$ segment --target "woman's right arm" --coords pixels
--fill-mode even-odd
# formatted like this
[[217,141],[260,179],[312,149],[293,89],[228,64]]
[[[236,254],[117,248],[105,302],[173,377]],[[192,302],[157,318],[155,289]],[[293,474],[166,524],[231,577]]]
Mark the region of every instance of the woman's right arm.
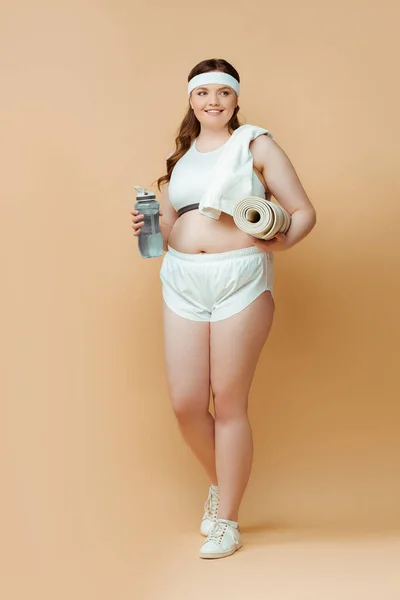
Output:
[[162,217],[160,222],[160,226],[163,238],[164,244],[164,250],[168,250],[168,239],[173,226],[176,221],[178,217],[177,211],[175,209],[172,205],[169,199],[168,189],[169,187],[169,182],[167,182],[162,188],[160,201],[161,205],[161,211]]

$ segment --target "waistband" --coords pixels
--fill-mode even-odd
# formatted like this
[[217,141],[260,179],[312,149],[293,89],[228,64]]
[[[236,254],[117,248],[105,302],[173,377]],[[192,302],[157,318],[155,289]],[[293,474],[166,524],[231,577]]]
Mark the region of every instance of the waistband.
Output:
[[183,207],[181,208],[177,211],[178,217],[178,218],[187,212],[193,210],[198,209],[199,205],[199,203],[195,203]]
[[174,249],[168,245],[168,253],[177,258],[178,259],[193,262],[214,262],[260,254],[266,254],[261,250],[255,246],[219,253],[182,253]]

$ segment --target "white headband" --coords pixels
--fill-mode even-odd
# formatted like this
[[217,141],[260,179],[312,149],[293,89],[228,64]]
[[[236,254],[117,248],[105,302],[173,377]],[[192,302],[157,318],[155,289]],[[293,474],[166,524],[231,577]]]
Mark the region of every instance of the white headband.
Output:
[[188,96],[190,96],[191,91],[195,88],[203,85],[212,84],[222,84],[226,85],[230,87],[239,95],[239,83],[237,79],[230,75],[223,72],[216,71],[203,73],[193,77],[189,82],[188,85]]

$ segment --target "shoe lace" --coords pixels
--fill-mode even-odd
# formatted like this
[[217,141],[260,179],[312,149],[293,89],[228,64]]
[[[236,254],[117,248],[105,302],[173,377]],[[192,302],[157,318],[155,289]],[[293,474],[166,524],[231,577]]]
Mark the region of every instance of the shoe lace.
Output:
[[224,535],[227,529],[228,525],[227,523],[221,523],[221,522],[217,520],[213,528],[208,536],[207,541],[213,541],[219,544],[221,544]]
[[211,489],[210,490],[210,491],[207,499],[204,506],[204,510],[208,517],[212,519],[216,519],[218,511],[219,501],[219,495]]

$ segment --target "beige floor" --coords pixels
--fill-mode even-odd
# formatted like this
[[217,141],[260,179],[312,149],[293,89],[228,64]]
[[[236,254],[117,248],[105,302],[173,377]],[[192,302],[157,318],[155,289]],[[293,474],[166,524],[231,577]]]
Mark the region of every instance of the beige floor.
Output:
[[[244,547],[232,557],[214,561],[203,561],[196,556],[199,543],[195,532],[178,531],[163,542],[157,564],[149,555],[147,577],[142,578],[140,598],[147,599],[173,598],[177,600],[201,600],[208,598],[234,599],[238,598],[290,600],[338,599],[343,600],[400,600],[400,536],[385,536],[379,533],[319,532],[271,529],[255,526],[243,527]],[[121,594],[124,600],[130,596]]]
[[[244,547],[230,558],[211,561],[200,560],[196,555],[202,538],[186,521],[175,522],[173,517],[168,529],[162,526],[162,515],[154,519],[148,515],[139,523],[136,535],[124,540],[118,549],[97,544],[91,549],[80,547],[74,552],[49,562],[47,571],[45,562],[24,576],[16,573],[3,576],[1,597],[5,600],[21,600],[25,598],[95,600],[200,600],[209,599],[235,600],[241,598],[258,600],[400,600],[400,535],[381,532],[312,531],[276,528],[254,524],[243,527]],[[162,531],[162,535],[156,535],[156,528]]]
[[[315,512],[300,510],[300,495],[287,496],[287,507],[274,505],[272,487],[267,495],[263,494],[257,472],[252,480],[242,506],[240,522],[244,547],[231,557],[210,561],[198,559],[198,551],[203,539],[198,530],[207,486],[204,474],[197,475],[193,460],[188,453],[176,458],[174,463],[164,457],[149,456],[143,463],[143,456],[137,453],[130,458],[131,470],[122,472],[108,471],[106,460],[82,471],[59,469],[52,474],[19,469],[25,479],[9,489],[9,501],[1,512],[0,577],[0,600],[235,600],[241,598],[254,600],[400,600],[400,530],[390,526],[391,519],[383,526],[384,515],[376,515],[374,528],[366,529],[367,520],[360,504],[360,519],[356,527],[356,513],[343,511],[337,495],[336,515],[325,507],[317,514],[316,496],[310,499]],[[322,516],[333,518],[329,527]],[[282,517],[273,517],[273,507]],[[114,457],[113,466],[121,462]]]

